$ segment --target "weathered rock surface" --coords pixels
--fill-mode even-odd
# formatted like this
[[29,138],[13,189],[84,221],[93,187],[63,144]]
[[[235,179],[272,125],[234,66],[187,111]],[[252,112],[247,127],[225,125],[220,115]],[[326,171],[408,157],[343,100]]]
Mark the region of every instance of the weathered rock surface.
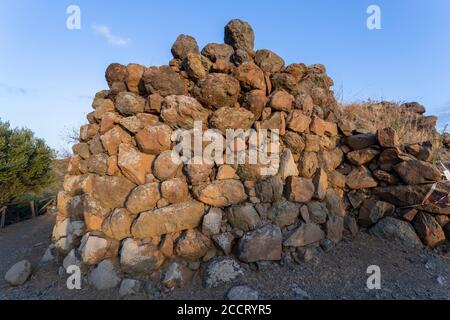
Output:
[[100,290],[105,290],[114,288],[118,286],[121,281],[121,279],[114,264],[111,260],[104,260],[97,265],[91,272],[89,276],[89,282],[95,289]]
[[[224,44],[208,43],[200,53],[197,41],[191,36],[180,34],[172,45],[173,58],[166,65],[148,67],[133,63],[125,65],[114,63],[107,68],[105,76],[109,89],[96,93],[86,124],[80,128],[79,141],[73,147],[73,156],[69,161],[62,191],[58,194],[56,220],[52,235],[53,247],[51,253],[61,258],[64,267],[73,264],[84,267],[97,288],[111,288],[117,286],[122,273],[149,277],[165,290],[184,286],[197,270],[205,276],[205,263],[212,260],[209,278],[215,283],[233,281],[227,271],[241,275],[233,256],[246,263],[257,262],[258,270],[268,260],[282,260],[281,264],[290,268],[293,261],[310,261],[318,248],[327,253],[340,241],[356,235],[361,227],[384,238],[411,246],[439,246],[449,239],[450,207],[445,205],[450,188],[442,182],[441,168],[433,164],[438,146],[437,139],[431,139],[437,118],[423,115],[424,107],[415,103],[404,104],[397,109],[404,118],[413,116],[419,129],[430,133],[430,142],[404,143],[406,136],[390,127],[383,128],[344,109],[337,101],[332,90],[333,82],[323,65],[295,63],[286,66],[282,58],[268,49],[254,50],[254,31],[246,21],[234,19],[225,26]],[[127,277],[121,284],[120,293],[123,297],[140,293],[139,281]],[[259,293],[245,285],[229,290],[228,297],[257,298]],[[388,102],[382,102],[367,109],[392,108]],[[308,296],[302,289],[294,288],[300,298]],[[448,136],[442,136],[442,146],[449,146]],[[231,138],[229,129],[236,130]]]
[[240,181],[236,180],[218,180],[206,185],[201,185],[194,189],[194,193],[197,199],[198,200],[208,205],[216,207],[226,207],[234,204],[238,204],[246,200],[247,196],[245,192],[244,187]]
[[173,129],[181,128],[188,129],[192,129],[194,126],[194,121],[201,121],[203,125],[207,124],[210,111],[206,109],[195,99],[188,96],[176,95],[172,95],[165,98],[161,110],[161,116],[165,122],[167,124]]
[[422,244],[420,240],[414,230],[412,226],[408,223],[404,221],[399,220],[392,217],[386,217],[381,220],[374,226],[370,230],[371,233],[375,235],[390,241],[397,241],[408,247],[422,248]]
[[18,262],[11,267],[6,273],[4,278],[10,285],[15,286],[19,286],[26,282],[30,275],[32,270],[31,265],[31,263],[27,260],[23,260],[19,262]]
[[126,203],[126,208],[132,213],[137,214],[155,208],[157,203],[161,197],[158,183],[148,183],[134,188],[128,197]]
[[225,31],[224,42],[229,45],[230,45],[235,49],[241,49],[245,51],[252,51],[254,46],[254,32],[251,26],[246,22],[238,19],[234,19],[229,22],[225,27]]
[[426,245],[433,247],[445,241],[445,235],[441,227],[433,216],[429,214],[422,212],[418,212],[413,221],[413,225],[419,236]]
[[279,227],[274,225],[269,224],[260,228],[247,233],[239,240],[237,256],[240,261],[247,262],[251,262],[271,260],[279,260],[281,257],[282,235]]
[[165,259],[164,257],[155,244],[129,238],[124,240],[120,253],[120,264],[123,271],[135,274],[149,274],[159,268],[163,264]]
[[317,224],[311,223],[301,223],[298,227],[291,232],[284,241],[283,244],[285,246],[300,247],[305,246],[312,243],[318,242],[324,238],[326,234],[322,230]]
[[209,288],[214,288],[227,283],[235,280],[244,275],[244,271],[241,267],[238,262],[231,258],[218,258],[208,263],[203,272],[203,283],[204,287]]
[[193,200],[175,204],[161,208],[141,213],[132,226],[132,234],[134,237],[142,239],[150,237],[154,237],[183,230],[194,228],[199,225],[204,214],[204,205],[200,202]]

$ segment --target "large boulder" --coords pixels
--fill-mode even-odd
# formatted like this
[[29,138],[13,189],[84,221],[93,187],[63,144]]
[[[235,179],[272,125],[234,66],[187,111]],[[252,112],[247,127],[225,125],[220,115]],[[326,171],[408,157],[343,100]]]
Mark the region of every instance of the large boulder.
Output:
[[101,175],[105,175],[107,173],[108,167],[108,155],[107,155],[103,153],[98,153],[100,154],[91,155],[88,160],[87,163],[88,171],[89,173],[93,173]]
[[433,216],[424,212],[420,211],[416,215],[412,223],[417,233],[423,242],[427,245],[431,247],[437,246],[446,240],[446,238],[442,228]]
[[136,134],[135,138],[138,146],[141,151],[145,153],[156,155],[171,148],[171,140],[172,130],[168,125],[164,124],[159,124],[155,125],[151,125],[147,126]]
[[162,66],[160,67],[151,67],[146,69],[143,75],[143,79],[147,92],[152,94],[157,93],[164,97],[171,95],[183,95],[187,94],[187,87],[182,77],[168,66]]
[[274,73],[279,71],[283,68],[284,64],[284,61],[280,56],[273,52],[269,50],[266,49],[256,50],[255,60],[256,64],[265,72]]
[[119,245],[118,241],[106,238],[104,236],[93,234],[87,233],[83,238],[79,249],[81,253],[81,257],[84,263],[88,265],[94,265],[105,259],[111,258],[117,256]]
[[376,225],[369,229],[370,233],[372,234],[390,241],[397,241],[401,243],[405,246],[410,247],[421,248],[422,244],[416,233],[413,228],[408,222],[404,221],[391,217],[385,217],[376,224]]
[[155,177],[161,181],[169,180],[177,176],[181,170],[183,164],[174,161],[172,151],[168,150],[163,152],[158,155],[153,164],[153,173]]
[[165,287],[170,289],[183,287],[192,277],[193,273],[191,270],[184,265],[178,262],[172,262],[167,268],[162,279],[162,283]]
[[210,111],[202,107],[202,105],[194,98],[187,96],[180,96],[172,95],[165,98],[162,105],[161,116],[165,122],[167,124],[173,129],[181,128],[188,129],[192,129],[194,126],[194,121],[201,121],[203,126],[207,125]]
[[186,58],[189,53],[198,53],[199,49],[198,45],[196,41],[192,36],[182,34],[178,36],[176,40],[172,46],[171,51],[174,58],[182,60]]
[[291,225],[295,223],[299,215],[299,206],[297,204],[283,199],[274,203],[268,212],[268,218],[278,226],[281,228]]
[[[118,151],[119,145],[123,143],[131,143],[132,137],[123,129],[119,126],[115,126],[110,130],[108,131],[100,137],[101,142],[104,148],[108,153],[110,156],[117,155]],[[92,148],[92,142],[91,145]]]
[[138,132],[148,125],[154,125],[158,123],[159,122],[159,118],[155,115],[144,113],[139,113],[135,116],[126,117],[124,118],[120,118],[117,120],[119,124],[130,132],[134,134]]
[[283,195],[283,180],[278,176],[274,176],[263,180],[259,180],[255,182],[255,191],[257,196],[261,202],[268,203],[275,202],[281,199]]
[[232,19],[225,27],[224,42],[232,47],[237,50],[241,49],[245,51],[253,51],[254,45],[254,32],[250,24],[244,21],[237,19]]
[[335,243],[337,243],[341,241],[343,236],[344,226],[344,218],[337,216],[331,213],[328,217],[326,224],[326,238],[330,240]]
[[313,176],[319,167],[319,163],[316,152],[303,152],[300,158],[298,163],[299,175],[305,178],[309,178],[313,177]]
[[351,189],[364,189],[373,188],[377,186],[378,185],[377,181],[373,178],[369,170],[363,166],[360,166],[360,167],[353,169],[350,173],[346,178],[346,185]]
[[394,148],[398,146],[399,144],[399,139],[395,129],[394,129],[390,127],[389,127],[377,130],[377,138],[379,143],[382,147],[389,148]]
[[260,119],[262,115],[267,102],[267,99],[265,91],[261,90],[252,90],[242,95],[240,100],[241,106],[247,109],[253,113],[254,115],[255,120],[259,120]]
[[105,219],[102,225],[102,230],[106,236],[113,239],[120,240],[124,239],[131,236],[131,224],[133,223],[135,216],[133,215],[127,210],[123,208],[118,208],[113,210],[109,216]]
[[119,149],[117,165],[121,170],[125,177],[126,177],[135,184],[140,185],[144,184],[146,180],[146,175],[151,171],[151,167],[155,156],[139,152],[136,148],[128,144],[119,144]]
[[188,200],[189,196],[189,191],[187,181],[183,178],[176,178],[168,180],[161,183],[161,195],[169,204],[173,204],[183,202]]
[[203,79],[199,81],[197,90],[195,92],[196,97],[203,105],[213,109],[218,109],[224,107],[233,107],[238,100],[240,91],[239,81],[230,75],[219,73],[210,73]]
[[242,87],[247,90],[257,89],[260,90],[266,90],[266,86],[265,77],[263,71],[254,63],[250,61],[242,63],[239,67],[237,67],[234,72],[234,76],[240,83]]
[[129,92],[120,92],[116,97],[116,102],[115,106],[118,112],[125,116],[132,116],[144,112],[145,99],[136,94]]
[[345,144],[349,146],[350,148],[354,150],[358,150],[366,148],[377,143],[377,139],[376,135],[372,134],[357,134],[359,135],[354,135],[346,137],[344,140]]
[[231,226],[239,229],[245,231],[249,231],[254,229],[258,226],[260,222],[260,218],[256,210],[253,205],[249,204],[242,205],[238,205],[229,207],[227,211],[227,219]]
[[328,214],[329,214],[326,204],[321,202],[313,201],[307,204],[309,215],[309,219],[313,222],[317,224],[322,224],[326,222]]
[[215,235],[220,233],[221,224],[222,222],[222,218],[224,214],[222,210],[220,208],[216,208],[212,207],[213,208],[210,208],[207,214],[203,217],[202,228],[202,233],[208,236]]
[[192,200],[186,202],[174,204],[172,205],[141,213],[132,226],[132,234],[134,237],[142,239],[150,237],[154,237],[183,230],[195,228],[200,224],[204,213],[204,205],[197,201]]
[[279,170],[278,174],[281,176],[283,180],[290,176],[297,176],[299,175],[299,171],[296,164],[292,153],[290,149],[285,149],[281,155],[280,159]]
[[209,43],[202,49],[201,54],[206,57],[213,62],[216,62],[217,60],[221,60],[229,62],[234,52],[234,48],[227,44]]
[[93,198],[99,202],[101,206],[111,209],[114,208],[124,207],[126,199],[135,185],[127,179],[123,177],[115,176],[94,176],[93,180],[92,193]]
[[363,203],[359,211],[358,219],[359,225],[364,227],[368,227],[376,223],[377,221],[386,216],[392,215],[395,209],[393,205],[387,202],[380,201],[373,199],[366,199]]
[[420,184],[424,184],[441,180],[441,174],[438,168],[431,164],[423,161],[417,160],[410,160],[408,161],[404,161],[393,167],[395,171],[401,178],[406,184],[413,185]]
[[216,128],[225,134],[227,129],[241,129],[245,131],[250,128],[253,124],[255,119],[254,114],[250,111],[244,108],[239,108],[223,107],[214,112],[210,120],[210,125],[214,128]]
[[149,274],[158,269],[163,264],[165,259],[164,257],[155,244],[131,238],[129,238],[125,240],[124,239],[120,253],[120,264],[123,271],[135,274]]
[[301,223],[298,227],[294,229],[289,233],[284,241],[283,245],[293,247],[300,247],[305,246],[309,244],[315,243],[325,238],[325,234],[322,230],[317,224],[313,223]]
[[268,106],[272,108],[273,110],[282,111],[288,113],[291,111],[294,99],[292,95],[287,92],[283,90],[278,90],[274,92],[273,92],[270,97],[269,99]]
[[194,194],[197,199],[202,202],[208,205],[216,207],[226,207],[234,204],[238,204],[246,200],[247,198],[243,184],[238,180],[228,179],[230,180],[216,180],[209,184],[201,185],[195,188],[194,189]]
[[440,200],[444,198],[448,195],[450,188],[444,184],[439,184],[435,186],[433,192],[428,195],[429,191],[434,187],[430,184],[426,184],[422,185],[410,185],[406,186],[404,185],[374,188],[374,194],[378,196],[381,200],[389,202],[400,207],[418,205],[417,209],[436,214],[450,215],[450,208],[443,203],[436,203]]
[[235,280],[244,275],[244,271],[241,267],[238,262],[231,258],[226,257],[224,258],[218,258],[211,261],[207,265],[202,273],[203,281],[203,286],[207,288],[214,288],[232,281]]
[[107,82],[109,87],[111,88],[114,83],[120,82],[124,82],[126,78],[127,72],[127,70],[125,66],[118,63],[111,63],[107,68],[105,72],[105,78]]
[[316,171],[316,172],[313,177],[312,181],[314,185],[315,190],[314,194],[314,198],[319,200],[323,200],[325,197],[327,192],[328,186],[328,176],[325,170],[321,168]]
[[190,229],[185,232],[177,241],[175,248],[175,253],[179,256],[185,259],[192,261],[196,261],[202,258],[209,250],[212,246],[211,240],[200,232],[194,229]]
[[305,148],[305,142],[303,138],[298,134],[292,131],[286,131],[286,133],[282,136],[282,140],[285,144],[293,153],[297,154],[301,154]]
[[161,196],[158,183],[150,183],[141,185],[132,190],[132,191],[127,199],[126,204],[126,208],[132,213],[137,214],[146,211],[150,210],[156,207],[157,202],[160,200]]
[[109,209],[102,206],[101,203],[94,198],[88,194],[83,195],[83,218],[85,225],[87,231],[101,231],[102,227],[102,223],[109,213]]
[[271,224],[269,224],[247,233],[239,240],[237,251],[237,255],[238,259],[244,262],[252,262],[274,260],[280,260],[282,251],[282,235],[279,227]]
[[127,69],[126,84],[128,88],[129,91],[137,95],[145,93],[145,89],[144,84],[142,80],[142,76],[145,70],[145,66],[133,63],[131,63],[127,65]]
[[294,131],[298,133],[303,133],[308,130],[311,122],[311,118],[308,116],[302,113],[300,110],[296,109],[290,113],[287,119],[287,128]]
[[18,262],[11,267],[6,273],[4,278],[9,284],[13,286],[17,286],[21,285],[26,282],[30,275],[32,270],[31,265],[31,263],[27,260],[23,260],[19,262]]
[[314,195],[315,189],[314,185],[311,179],[308,179],[300,177],[290,176],[287,180],[284,188],[284,192],[285,196],[288,200],[300,203],[306,203],[310,201]]
[[211,69],[212,63],[209,59],[204,56],[199,54],[189,53],[186,58],[183,62],[183,67],[191,79],[198,81],[205,78]]
[[118,286],[121,281],[120,274],[119,276],[118,271],[113,261],[109,260],[104,260],[97,265],[89,274],[89,282],[95,289],[100,290],[105,290],[114,288]]
[[367,148],[365,149],[357,150],[347,153],[347,159],[351,162],[356,165],[363,165],[371,161],[380,153],[378,150],[371,148]]
[[185,173],[187,177],[190,184],[194,186],[205,183],[205,182],[209,182],[212,171],[212,170],[214,166],[215,165],[204,162],[205,163],[197,164],[193,163],[191,164],[189,163],[183,166],[184,173]]

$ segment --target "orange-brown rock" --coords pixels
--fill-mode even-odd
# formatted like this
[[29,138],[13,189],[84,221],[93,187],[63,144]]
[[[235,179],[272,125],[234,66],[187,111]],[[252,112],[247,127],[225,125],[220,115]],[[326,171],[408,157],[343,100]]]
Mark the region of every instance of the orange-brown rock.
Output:
[[147,153],[156,155],[166,150],[170,150],[171,144],[171,138],[172,132],[171,128],[167,125],[163,124],[157,125],[151,125],[146,127],[137,133],[135,137],[138,146],[141,151]]
[[140,185],[145,183],[147,173],[151,171],[152,164],[155,156],[146,154],[140,152],[132,146],[128,144],[119,145],[118,161],[118,165],[125,177],[136,184]]
[[312,198],[314,194],[315,190],[314,185],[311,179],[304,178],[291,176],[286,181],[284,189],[284,193],[286,198],[290,201],[301,203],[305,203],[309,202]]
[[226,207],[234,204],[238,204],[242,202],[248,198],[245,192],[244,187],[239,180],[217,180],[207,184],[199,186],[194,189],[194,194],[197,199],[208,205],[216,207]]
[[132,226],[132,233],[133,237],[142,239],[151,237],[160,236],[168,233],[172,233],[183,230],[195,228],[199,225],[204,214],[204,204],[194,200],[192,200],[187,202],[179,203],[141,213]]

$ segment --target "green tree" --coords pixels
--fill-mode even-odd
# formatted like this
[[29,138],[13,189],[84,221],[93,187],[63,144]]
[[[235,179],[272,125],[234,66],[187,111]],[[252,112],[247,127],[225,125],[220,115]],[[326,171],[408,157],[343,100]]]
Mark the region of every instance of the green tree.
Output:
[[8,203],[14,199],[28,193],[38,193],[53,181],[53,176],[51,168],[52,161],[54,160],[54,152],[45,143],[42,139],[35,138],[33,132],[27,129],[11,129],[9,123],[0,121],[0,206]]

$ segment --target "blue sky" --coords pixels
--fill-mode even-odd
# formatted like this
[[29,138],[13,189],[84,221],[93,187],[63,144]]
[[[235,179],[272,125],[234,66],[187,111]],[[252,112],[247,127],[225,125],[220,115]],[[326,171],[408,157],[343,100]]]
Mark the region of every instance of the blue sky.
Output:
[[[307,64],[322,63],[335,82],[334,91],[347,102],[364,100],[368,98],[401,101],[419,101],[426,106],[430,114],[438,114],[443,120],[440,125],[450,120],[450,1],[446,0],[357,0],[335,1],[330,0],[300,1],[202,1],[122,1],[104,0],[40,1],[0,0],[0,119],[9,121],[13,126],[28,127],[55,149],[66,147],[62,137],[67,129],[77,127],[86,122],[85,115],[89,112],[94,93],[107,87],[104,77],[104,71],[110,62],[130,63],[135,62],[149,66],[166,64],[171,59],[170,48],[179,33],[194,35],[201,47],[210,42],[223,42],[223,26],[232,18],[240,18],[250,22],[256,33],[255,47],[271,49],[281,55],[287,63],[302,62]],[[366,28],[367,6],[375,4],[381,8],[382,30],[370,30]],[[81,8],[81,30],[67,30],[66,25],[66,9],[73,3]],[[98,34],[99,27],[103,28],[104,34]]]

